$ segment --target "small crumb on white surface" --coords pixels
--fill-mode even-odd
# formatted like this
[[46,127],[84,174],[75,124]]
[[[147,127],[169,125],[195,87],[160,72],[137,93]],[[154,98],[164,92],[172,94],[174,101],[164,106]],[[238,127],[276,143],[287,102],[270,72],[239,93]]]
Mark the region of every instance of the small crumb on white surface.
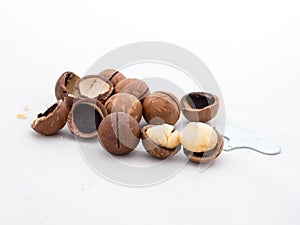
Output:
[[27,119],[27,115],[22,113],[18,113],[20,114],[16,114],[17,118],[22,119]]
[[62,135],[56,135],[55,138],[58,139],[62,139],[66,136]]
[[24,111],[29,111],[29,106],[27,105],[26,104],[23,108]]

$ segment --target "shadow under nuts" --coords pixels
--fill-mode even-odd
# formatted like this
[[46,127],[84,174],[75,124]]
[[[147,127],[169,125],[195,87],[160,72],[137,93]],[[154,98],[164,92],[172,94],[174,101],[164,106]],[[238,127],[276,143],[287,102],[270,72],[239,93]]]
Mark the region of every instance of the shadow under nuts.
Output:
[[92,138],[96,136],[97,136],[97,132],[99,125],[105,116],[107,116],[107,112],[104,106],[100,101],[93,99],[83,99],[74,103],[73,107],[69,114],[68,119],[68,126],[71,132],[76,135],[83,138]]
[[168,92],[166,92],[158,91],[151,94],[146,97],[143,101],[143,114],[144,118],[148,124],[156,124],[156,125],[165,123],[173,125],[177,122],[180,116],[180,105],[178,99],[172,94]]
[[115,112],[124,112],[129,114],[130,115],[139,122],[141,120],[142,114],[142,105],[140,101],[134,96],[130,94],[124,93],[119,93],[112,96],[106,101],[105,106],[108,112],[108,114]]
[[116,70],[112,69],[107,69],[99,73],[99,76],[104,78],[104,79],[108,80],[112,83],[114,87],[122,80],[126,79],[126,77],[120,72]]
[[56,133],[65,126],[66,122],[67,122],[68,112],[67,106],[65,102],[60,99],[43,113],[38,114],[37,118],[32,122],[31,126],[36,132],[41,134],[44,135],[52,135]]
[[148,85],[142,80],[138,79],[135,79],[129,78],[121,81],[116,85],[115,89],[115,93],[126,93],[131,94],[138,98],[139,100],[143,100],[150,92]]
[[161,125],[148,125],[143,127],[141,132],[142,136],[142,143],[144,147],[150,155],[159,159],[165,159],[171,156],[172,155],[174,155],[180,150],[181,146],[179,143],[180,139],[180,136],[178,132],[175,128],[174,126],[168,124],[165,124]]
[[98,129],[98,135],[99,141],[102,146],[106,150],[110,153],[116,155],[124,155],[129,153],[134,150],[137,146],[139,142],[140,138],[140,128],[139,124],[133,117],[126,113],[122,112],[117,112],[110,114],[105,118],[101,123]]
[[204,123],[198,122],[189,122],[183,130],[181,134],[180,141],[183,147],[185,155],[193,162],[200,163],[206,163],[212,161],[219,156],[223,148],[224,141],[222,136],[215,131],[212,127]]
[[186,95],[181,99],[181,105],[183,114],[189,121],[196,122],[206,122],[210,120],[215,117],[218,111],[219,107],[219,98],[216,96],[209,93],[201,92],[194,92]]
[[111,82],[97,75],[89,75],[82,78],[77,82],[76,87],[76,97],[81,99],[84,98],[96,99],[102,102],[102,103],[106,101],[109,98],[113,91],[113,86]]

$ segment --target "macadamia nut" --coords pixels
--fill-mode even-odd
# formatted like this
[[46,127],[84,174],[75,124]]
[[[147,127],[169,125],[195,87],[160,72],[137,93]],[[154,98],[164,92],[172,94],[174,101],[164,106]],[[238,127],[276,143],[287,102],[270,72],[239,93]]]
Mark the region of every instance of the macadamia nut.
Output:
[[183,130],[180,137],[180,141],[184,148],[192,152],[205,152],[211,150],[217,145],[218,141],[218,136],[216,131],[210,126],[204,123],[198,122],[190,122]]
[[153,126],[147,129],[146,134],[149,139],[155,143],[163,147],[171,149],[176,148],[178,145],[180,140],[180,136],[178,132],[175,128],[174,126],[167,124],[163,124],[161,125]]
[[113,86],[111,82],[97,75],[89,75],[80,79],[76,84],[76,88],[75,97],[83,99],[84,98],[96,99],[103,103],[108,99],[113,92]]

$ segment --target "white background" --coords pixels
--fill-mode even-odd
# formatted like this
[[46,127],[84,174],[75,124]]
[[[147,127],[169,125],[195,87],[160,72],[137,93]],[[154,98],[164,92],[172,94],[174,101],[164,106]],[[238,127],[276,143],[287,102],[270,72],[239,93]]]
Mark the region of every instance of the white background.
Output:
[[[40,224],[156,224],[230,224],[299,225],[300,196],[299,169],[299,100],[300,18],[298,1],[255,0],[247,1],[236,0],[182,1],[91,1],[54,0],[50,1],[30,0],[24,1],[18,0],[2,1],[0,9],[1,108],[0,113],[1,130],[0,183],[0,224]],[[130,188],[113,184],[96,175],[85,163],[67,129],[57,136],[45,138],[34,133],[30,128],[31,119],[54,101],[54,87],[57,77],[67,69],[83,75],[93,62],[108,51],[128,43],[148,40],[171,42],[190,50],[200,57],[212,71],[221,88],[225,100],[228,123],[252,129],[272,139],[282,147],[283,153],[278,156],[264,156],[251,151],[224,152],[216,162],[205,173],[199,173],[195,165],[189,164],[176,176],[161,185],[144,188]],[[28,120],[16,119],[16,113],[22,113],[24,105],[29,105]]]

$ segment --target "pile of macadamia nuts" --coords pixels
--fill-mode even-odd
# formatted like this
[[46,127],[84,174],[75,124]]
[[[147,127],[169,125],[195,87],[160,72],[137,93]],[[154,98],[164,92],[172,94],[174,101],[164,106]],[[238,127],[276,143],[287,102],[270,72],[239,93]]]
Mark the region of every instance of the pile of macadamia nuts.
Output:
[[[75,135],[81,138],[92,138],[98,136],[98,140],[105,150],[114,155],[125,155],[134,150],[142,138],[142,143],[147,152],[152,156],[159,159],[165,159],[176,154],[183,147],[184,154],[193,162],[200,163],[210,162],[220,155],[223,147],[223,138],[216,130],[206,123],[216,116],[219,108],[219,98],[213,94],[202,92],[194,92],[184,95],[180,101],[171,93],[164,91],[158,91],[151,93],[149,87],[143,80],[132,78],[126,78],[121,72],[111,69],[107,69],[96,75],[89,75],[81,78],[72,72],[65,72],[59,78],[55,87],[57,102],[47,109],[44,113],[40,113],[31,125],[32,129],[43,135],[54,135],[67,124],[70,131]],[[179,119],[181,111],[189,122],[180,133],[176,130],[175,125]],[[141,128],[139,123],[143,117],[147,124]]]

